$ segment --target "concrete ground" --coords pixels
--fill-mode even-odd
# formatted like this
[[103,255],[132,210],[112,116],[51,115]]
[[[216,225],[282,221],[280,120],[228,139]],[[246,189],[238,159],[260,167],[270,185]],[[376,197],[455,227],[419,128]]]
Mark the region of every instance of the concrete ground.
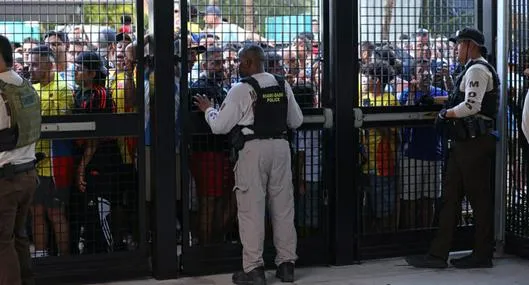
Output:
[[[508,256],[495,259],[495,267],[490,269],[460,270],[453,268],[442,270],[417,269],[409,267],[402,258],[367,261],[360,265],[339,267],[301,268],[296,271],[297,280],[294,284],[354,285],[455,285],[496,285],[529,284],[529,260]],[[186,278],[165,281],[145,280],[111,283],[103,283],[107,285],[231,285],[231,274]],[[277,285],[282,284],[275,277],[273,271],[267,271],[268,285]]]

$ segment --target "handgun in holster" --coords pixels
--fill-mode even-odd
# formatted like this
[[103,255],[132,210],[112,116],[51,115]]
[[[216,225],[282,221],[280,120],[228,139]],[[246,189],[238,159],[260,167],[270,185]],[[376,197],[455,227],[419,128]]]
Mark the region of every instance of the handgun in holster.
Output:
[[240,126],[236,126],[229,132],[228,137],[230,145],[230,150],[229,159],[231,163],[236,163],[238,159],[238,152],[243,149],[245,142],[245,138],[242,132],[242,127]]

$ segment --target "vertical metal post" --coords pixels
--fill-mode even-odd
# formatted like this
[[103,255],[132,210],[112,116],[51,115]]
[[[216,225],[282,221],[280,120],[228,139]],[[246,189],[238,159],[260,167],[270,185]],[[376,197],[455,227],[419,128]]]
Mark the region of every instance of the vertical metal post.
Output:
[[335,124],[334,137],[335,147],[334,151],[335,171],[335,189],[330,198],[332,215],[334,222],[331,228],[332,232],[331,243],[334,254],[334,264],[339,265],[353,264],[355,257],[354,234],[356,209],[355,196],[355,182],[351,175],[355,170],[357,158],[357,140],[355,140],[354,130],[353,101],[357,98],[358,74],[357,60],[358,50],[358,35],[356,29],[358,22],[357,12],[358,0],[330,0],[330,15],[334,15],[330,19],[330,45],[329,50],[330,58],[329,65],[331,94],[335,105]]
[[153,100],[154,104],[154,111],[152,115],[152,145],[154,158],[152,172],[155,220],[153,224],[155,229],[154,234],[153,271],[156,279],[169,279],[178,277],[176,215],[176,148],[175,117],[175,99],[173,95],[175,91],[174,54],[174,38],[171,30],[174,24],[174,6],[173,1],[154,1],[154,25],[153,30],[154,40],[152,44],[154,45],[155,65],[154,73],[156,90]]
[[[182,228],[183,236],[182,256],[185,257],[185,252],[190,243],[190,216],[189,211],[190,207],[189,203],[190,199],[190,183],[188,158],[189,152],[187,146],[189,145],[191,137],[189,125],[190,120],[189,119],[190,112],[188,106],[190,106],[189,96],[181,96],[180,101],[179,118],[181,134],[180,153],[181,177],[181,184],[176,187],[180,187],[182,203]],[[180,27],[181,45],[180,84],[180,90],[181,94],[188,94],[188,87],[189,83],[188,76],[188,55],[187,38],[189,34],[188,27],[189,17],[190,19],[188,1],[180,1],[181,25]]]
[[484,35],[486,40],[485,44],[488,51],[489,56],[489,60],[493,58],[495,54],[496,48],[495,42],[497,33],[497,27],[495,27],[495,21],[497,18],[496,11],[494,7],[497,0],[480,0],[476,1],[475,5],[477,8],[477,22],[478,28],[482,31]]
[[495,175],[496,179],[495,192],[495,238],[497,245],[497,252],[501,254],[505,239],[506,205],[505,193],[507,178],[507,137],[508,133],[507,124],[507,80],[508,72],[507,67],[509,55],[510,31],[509,21],[510,15],[510,0],[499,0],[497,7],[497,40],[496,44],[497,56],[497,71],[501,82],[500,89],[500,106],[498,115],[497,126],[499,133],[500,139],[497,144],[496,159],[496,168]]
[[147,244],[146,241],[146,213],[146,171],[150,171],[146,169],[145,146],[145,133],[144,129],[145,125],[145,108],[149,108],[144,103],[144,89],[143,87],[144,81],[144,11],[143,0],[136,0],[136,27],[137,41],[136,54],[137,62],[136,87],[136,106],[138,107],[139,119],[139,130],[142,130],[138,135],[138,177],[139,189],[138,193],[139,213],[139,234],[140,234],[139,240],[141,248],[145,248]]

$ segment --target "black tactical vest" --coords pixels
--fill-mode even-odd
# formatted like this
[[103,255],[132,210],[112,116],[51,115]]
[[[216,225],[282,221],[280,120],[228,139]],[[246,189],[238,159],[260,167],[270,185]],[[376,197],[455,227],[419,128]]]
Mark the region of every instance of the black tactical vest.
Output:
[[249,136],[249,137],[261,139],[274,138],[281,138],[286,136],[288,128],[287,125],[287,119],[288,99],[285,90],[285,83],[284,79],[278,76],[274,75],[279,85],[265,88],[261,88],[257,80],[251,76],[240,79],[240,82],[249,84],[256,91],[256,99],[253,106],[254,116],[254,124],[251,126],[244,126],[254,130],[254,135]]
[[490,91],[486,92],[483,98],[480,112],[478,113],[495,120],[497,116],[499,103],[499,98],[498,93],[500,82],[499,78],[494,67],[487,62],[482,60],[473,60],[466,66],[465,70],[461,73],[457,79],[452,92],[448,101],[448,108],[452,108],[458,105],[465,100],[465,91],[460,91],[460,86],[466,73],[469,69],[469,68],[475,64],[481,64],[487,67],[487,68],[492,74],[493,79],[494,83],[494,88]]

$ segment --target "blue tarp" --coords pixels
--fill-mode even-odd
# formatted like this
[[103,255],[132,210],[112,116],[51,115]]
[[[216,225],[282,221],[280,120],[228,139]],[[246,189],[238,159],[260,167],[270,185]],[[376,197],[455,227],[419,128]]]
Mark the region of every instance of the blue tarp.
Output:
[[309,15],[300,15],[298,16],[287,16],[271,17],[267,17],[265,22],[266,28],[266,33],[265,37],[276,42],[290,42],[297,35],[302,32],[312,32],[312,17]]
[[0,34],[5,36],[12,42],[17,42],[21,43],[26,38],[30,37],[37,40],[40,40],[40,28],[39,23],[35,22],[10,22],[0,21]]

